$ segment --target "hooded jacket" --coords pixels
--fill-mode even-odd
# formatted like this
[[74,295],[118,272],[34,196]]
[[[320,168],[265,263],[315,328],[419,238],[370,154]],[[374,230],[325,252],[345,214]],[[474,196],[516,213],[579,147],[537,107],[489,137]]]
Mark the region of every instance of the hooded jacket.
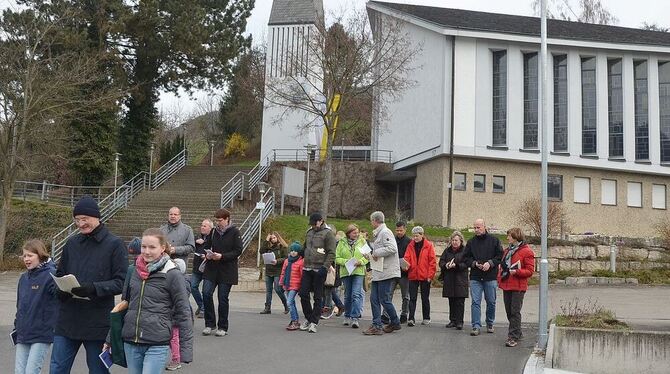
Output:
[[57,320],[58,310],[58,301],[56,297],[56,287],[51,275],[56,273],[55,265],[50,259],[37,268],[24,272],[19,279],[17,290],[16,313],[14,325],[17,335],[17,343],[27,344],[38,343],[53,343],[54,329]]

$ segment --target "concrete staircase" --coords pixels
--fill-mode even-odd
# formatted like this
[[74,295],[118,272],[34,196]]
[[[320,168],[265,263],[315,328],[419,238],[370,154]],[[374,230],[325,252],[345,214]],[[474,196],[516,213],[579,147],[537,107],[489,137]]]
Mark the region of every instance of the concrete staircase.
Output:
[[[182,221],[193,228],[197,234],[200,224],[204,218],[213,218],[213,214],[220,205],[220,189],[225,184],[239,171],[247,171],[247,169],[233,166],[186,166],[160,187],[156,190],[142,192],[124,209],[115,215],[107,223],[110,230],[127,242],[136,236],[140,236],[145,229],[152,227],[158,227],[167,221],[168,210],[174,206],[181,208]],[[233,224],[240,225],[250,210],[246,203],[235,201],[234,207],[231,211]]]

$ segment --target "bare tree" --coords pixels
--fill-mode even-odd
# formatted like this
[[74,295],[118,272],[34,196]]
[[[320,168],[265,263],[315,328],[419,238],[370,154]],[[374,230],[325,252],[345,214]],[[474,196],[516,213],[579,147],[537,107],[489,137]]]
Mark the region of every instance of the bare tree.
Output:
[[661,26],[656,23],[651,23],[643,22],[641,29],[652,31],[666,32],[670,32],[670,27],[667,27]]
[[[516,213],[518,224],[528,229],[534,236],[541,236],[541,203],[539,198],[529,198],[521,203]],[[561,203],[557,202],[549,202],[548,208],[547,221],[547,237],[554,237],[561,233],[569,230],[566,220],[566,214]]]
[[58,30],[62,22],[67,22],[68,16],[56,20],[28,10],[17,12],[5,10],[0,19],[0,184],[2,195],[2,205],[0,209],[0,261],[3,257],[8,217],[10,213],[14,183],[33,153],[51,146],[53,130],[74,119],[95,111],[102,107],[107,107],[122,95],[115,89],[95,95],[85,95],[82,88],[100,79],[99,62],[96,56],[63,50],[58,43]]
[[[387,106],[399,98],[405,90],[416,83],[408,76],[417,67],[412,65],[413,58],[422,51],[422,45],[413,43],[401,20],[376,14],[370,21],[367,13],[363,10],[350,12],[348,16],[335,16],[331,26],[316,25],[315,30],[305,41],[307,54],[300,48],[290,48],[296,51],[287,58],[280,71],[265,78],[265,104],[282,108],[281,114],[272,120],[279,124],[289,113],[302,112],[306,119],[298,126],[304,131],[323,129],[327,138],[324,162],[323,188],[320,208],[324,215],[328,213],[332,175],[332,148],[336,130],[336,119],[354,103],[359,102],[365,98],[374,97],[373,109],[376,115],[385,115]],[[370,121],[370,111],[348,111],[347,116],[349,122]],[[382,118],[376,117],[376,124],[383,123]],[[331,105],[339,98],[339,106]],[[305,55],[309,56],[308,60],[302,59]]]
[[[587,23],[609,25],[615,25],[619,22],[618,18],[602,5],[601,0],[579,0],[579,15],[574,11],[566,0],[549,0],[547,12],[548,18]],[[535,14],[539,16],[540,10],[541,0],[533,0],[531,5]]]

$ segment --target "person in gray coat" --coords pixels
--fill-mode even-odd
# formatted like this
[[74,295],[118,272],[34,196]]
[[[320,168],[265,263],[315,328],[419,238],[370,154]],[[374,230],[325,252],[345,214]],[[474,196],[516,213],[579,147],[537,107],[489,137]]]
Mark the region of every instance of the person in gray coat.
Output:
[[193,253],[195,248],[195,242],[192,228],[181,221],[181,213],[179,207],[173,207],[169,209],[168,222],[160,227],[160,229],[166,236],[167,241],[169,245],[167,253],[173,258],[179,258],[188,263],[188,258],[189,254]]
[[124,320],[122,335],[129,374],[157,374],[163,371],[169,352],[173,325],[179,327],[181,362],[187,363],[193,361],[193,324],[187,288],[182,274],[167,254],[168,242],[160,229],[148,229],[143,233],[141,254],[136,261],[136,269],[130,276],[129,282],[123,293],[123,299],[128,301],[128,310]]

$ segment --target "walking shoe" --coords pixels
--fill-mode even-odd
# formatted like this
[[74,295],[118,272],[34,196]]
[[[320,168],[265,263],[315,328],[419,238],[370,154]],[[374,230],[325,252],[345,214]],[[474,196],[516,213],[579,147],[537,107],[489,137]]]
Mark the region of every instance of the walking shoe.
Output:
[[196,317],[197,318],[204,319],[204,311],[200,310],[198,310],[195,315]]
[[516,340],[510,338],[510,339],[507,340],[505,344],[508,347],[516,347],[518,343]]
[[463,330],[463,325],[462,323],[458,323],[457,325],[456,323],[456,329],[459,330]]
[[212,328],[208,327],[205,327],[207,328],[203,329],[202,334],[206,336],[207,336],[211,335],[212,331]]
[[359,327],[359,322],[356,318],[351,324],[351,327],[355,329],[358,329]]
[[282,313],[287,314],[289,313],[289,311],[288,306],[285,305],[284,308],[284,312]]
[[400,330],[401,328],[400,324],[389,324],[383,327],[383,331],[386,333],[391,333],[394,331]]
[[492,325],[488,326],[487,327],[487,333],[494,333],[494,326]]
[[295,331],[299,329],[300,327],[300,323],[297,321],[291,321],[286,328],[289,331]]
[[345,326],[349,326],[351,322],[351,318],[345,317],[342,323]]
[[323,319],[327,319],[331,318],[334,312],[331,308],[325,307],[323,309],[322,307],[322,312],[320,318]]
[[366,330],[362,332],[365,335],[383,335],[384,333],[385,332],[381,329],[372,325]]
[[411,327],[415,326],[415,321],[413,319],[409,319],[407,322],[407,324],[410,328]]
[[196,317],[199,317],[202,313],[202,311],[200,307],[198,307],[195,312],[196,313],[194,313]]
[[390,322],[390,318],[386,314],[382,314],[381,318],[381,322],[384,324],[389,324]]
[[217,329],[215,333],[215,336],[219,337],[223,337],[223,336],[227,335],[227,331],[222,329]]
[[182,367],[180,363],[175,361],[170,361],[170,363],[164,368],[169,371],[174,371],[179,369]]
[[258,314],[271,314],[271,311],[270,306],[266,305],[263,311],[262,311]]
[[478,328],[473,328],[471,331],[470,335],[473,336],[478,336],[480,333],[480,329]]
[[457,324],[452,321],[451,321],[444,327],[449,328],[453,328],[457,326]]
[[337,317],[339,317],[343,315],[344,313],[345,308],[343,307],[337,307],[337,313],[334,315]]
[[400,323],[403,324],[407,323],[407,315],[402,315],[401,313],[400,319]]
[[310,325],[310,323],[307,319],[300,324],[299,329],[302,331],[307,331]]
[[431,320],[429,319],[423,319],[421,323],[423,325],[429,325],[431,322]]
[[317,325],[314,323],[310,323],[308,328],[308,332],[311,333],[316,333],[317,331]]

